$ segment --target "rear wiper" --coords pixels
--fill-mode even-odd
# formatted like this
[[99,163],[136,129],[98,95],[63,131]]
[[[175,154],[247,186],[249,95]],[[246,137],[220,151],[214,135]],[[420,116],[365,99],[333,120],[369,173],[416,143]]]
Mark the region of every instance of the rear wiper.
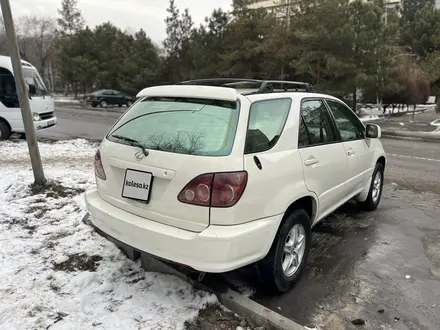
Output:
[[141,149],[144,156],[148,156],[149,153],[142,144],[138,141],[124,136],[118,135],[110,135],[113,137],[127,142],[132,146],[137,147]]

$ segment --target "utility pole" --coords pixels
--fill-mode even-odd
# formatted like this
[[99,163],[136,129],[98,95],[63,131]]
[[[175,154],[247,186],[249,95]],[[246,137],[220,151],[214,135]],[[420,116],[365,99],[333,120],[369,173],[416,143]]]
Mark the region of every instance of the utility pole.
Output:
[[0,0],[1,8],[3,16],[4,24],[8,42],[8,49],[12,64],[18,98],[21,110],[28,147],[35,181],[35,185],[44,185],[45,181],[45,178],[37,141],[35,129],[31,112],[29,98],[22,72],[22,67],[12,15],[10,4],[9,0]]

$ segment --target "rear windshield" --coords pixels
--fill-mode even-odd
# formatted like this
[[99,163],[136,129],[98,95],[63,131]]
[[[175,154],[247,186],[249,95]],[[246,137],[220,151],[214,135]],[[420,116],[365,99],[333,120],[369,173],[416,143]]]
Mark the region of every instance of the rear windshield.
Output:
[[117,123],[107,137],[109,141],[130,145],[134,141],[147,149],[183,154],[206,156],[225,156],[231,153],[237,127],[239,112],[239,102],[234,102],[181,98],[147,98],[135,104]]

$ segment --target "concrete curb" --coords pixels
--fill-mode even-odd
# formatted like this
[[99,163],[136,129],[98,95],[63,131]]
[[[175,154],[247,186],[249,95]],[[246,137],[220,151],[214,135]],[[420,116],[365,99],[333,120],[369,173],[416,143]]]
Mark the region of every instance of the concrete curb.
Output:
[[416,132],[397,130],[382,130],[382,136],[385,137],[395,137],[408,138],[424,140],[429,141],[440,141],[440,133],[414,131]]
[[287,318],[238,293],[211,279],[205,284],[193,279],[170,265],[154,257],[147,253],[134,250],[132,247],[121,242],[106,234],[94,226],[89,219],[89,214],[87,213],[82,220],[84,223],[93,227],[97,233],[111,241],[116,245],[132,260],[141,259],[142,268],[148,271],[157,272],[176,276],[190,283],[194,288],[211,293],[216,295],[220,303],[224,306],[242,317],[246,318],[252,322],[258,327],[262,327],[267,330],[306,330],[306,328]]
[[268,330],[305,330],[306,328],[287,318],[232,290],[216,282],[211,279],[207,285],[195,280],[167,264],[142,251],[141,256],[142,267],[147,270],[157,272],[178,276],[193,285],[196,289],[209,292],[216,295],[220,303],[227,308],[241,316],[251,321],[258,326]]

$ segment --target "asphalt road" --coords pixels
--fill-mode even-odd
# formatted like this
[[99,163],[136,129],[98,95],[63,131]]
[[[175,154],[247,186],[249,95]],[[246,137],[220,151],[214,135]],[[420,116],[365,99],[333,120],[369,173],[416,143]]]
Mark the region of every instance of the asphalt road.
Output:
[[[308,266],[302,279],[287,295],[274,295],[266,290],[255,278],[255,272],[252,266],[245,269],[220,276],[221,280],[239,291],[252,294],[253,298],[268,307],[304,325],[320,326],[324,329],[357,329],[351,322],[359,317],[366,322],[362,329],[440,329],[440,143],[390,139],[381,139],[388,156],[385,191],[379,209],[371,213],[359,213],[354,203],[348,203],[314,229],[314,240]],[[83,110],[73,107],[58,107],[57,115],[59,119],[58,125],[38,134],[42,138],[61,139],[80,138],[100,140],[121,114],[110,112]]]

